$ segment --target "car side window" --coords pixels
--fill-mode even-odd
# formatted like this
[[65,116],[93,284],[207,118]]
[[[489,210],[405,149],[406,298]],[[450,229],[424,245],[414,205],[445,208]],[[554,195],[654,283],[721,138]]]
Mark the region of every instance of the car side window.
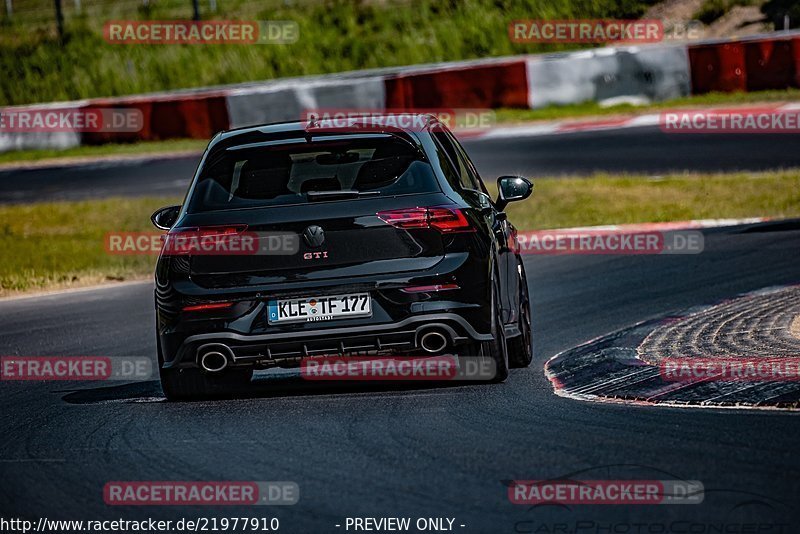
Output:
[[469,185],[467,187],[474,190],[482,192],[488,195],[488,193],[476,169],[463,148],[457,140],[452,137],[452,133],[447,135],[451,138],[451,142],[457,152],[459,160],[463,166],[466,174]]
[[460,156],[456,147],[452,140],[443,129],[436,128],[432,130],[434,138],[443,149],[447,155],[456,174],[458,184],[461,188],[472,189],[474,188],[469,175],[466,164]]
[[441,138],[438,132],[431,132],[440,166],[448,182],[453,188],[457,189],[462,186],[460,178],[454,165],[453,155],[447,152],[446,147],[440,140]]

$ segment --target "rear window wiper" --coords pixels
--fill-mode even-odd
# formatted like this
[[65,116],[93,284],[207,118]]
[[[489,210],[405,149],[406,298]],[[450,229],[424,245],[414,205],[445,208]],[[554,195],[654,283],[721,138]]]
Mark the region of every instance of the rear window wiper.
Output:
[[356,198],[376,196],[380,196],[380,191],[368,191],[346,190],[340,190],[336,191],[309,191],[306,193],[309,201],[328,200],[342,198]]

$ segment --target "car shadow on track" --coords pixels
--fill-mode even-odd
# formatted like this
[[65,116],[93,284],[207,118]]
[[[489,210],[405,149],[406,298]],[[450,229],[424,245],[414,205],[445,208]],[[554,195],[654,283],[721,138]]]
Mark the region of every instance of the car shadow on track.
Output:
[[[439,381],[422,381],[408,382],[386,381],[357,382],[309,381],[299,376],[284,373],[276,376],[264,375],[254,377],[251,383],[232,394],[216,396],[215,400],[249,399],[283,397],[293,397],[355,393],[380,393],[441,390],[458,387],[487,385],[483,382],[471,381],[449,382]],[[57,393],[65,393],[62,400],[71,404],[139,403],[156,402],[168,402],[163,394],[159,381],[154,380],[75,390],[61,390]]]

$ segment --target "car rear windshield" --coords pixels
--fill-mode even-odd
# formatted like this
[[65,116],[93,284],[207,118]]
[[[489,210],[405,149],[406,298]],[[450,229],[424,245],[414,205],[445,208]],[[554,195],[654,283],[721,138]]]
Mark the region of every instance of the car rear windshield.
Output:
[[202,169],[189,202],[188,210],[193,213],[207,211],[304,203],[325,200],[353,199],[380,196],[435,192],[440,190],[432,168],[421,151],[404,139],[388,135],[377,138],[314,141],[294,140],[282,141],[276,145],[265,144],[233,147],[210,153]]

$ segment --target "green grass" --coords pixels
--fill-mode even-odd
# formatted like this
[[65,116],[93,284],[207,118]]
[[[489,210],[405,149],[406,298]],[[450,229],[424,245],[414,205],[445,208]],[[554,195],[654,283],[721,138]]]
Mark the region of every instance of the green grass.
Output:
[[534,179],[535,193],[527,202],[511,204],[508,209],[509,217],[519,229],[541,229],[595,225],[671,221],[711,218],[772,217],[800,217],[800,168],[782,171],[762,173],[708,174],[687,173],[666,175],[662,177],[598,174],[588,178]]
[[[515,19],[638,18],[655,0],[564,0],[556,3],[533,0],[335,0],[292,2],[218,2],[220,10],[213,18],[225,20],[292,20],[298,23],[300,34],[297,43],[284,45],[115,45],[106,42],[102,36],[103,26],[108,19],[188,19],[191,13],[189,0],[184,0],[179,9],[175,2],[152,1],[148,10],[137,9],[138,3],[126,2],[100,12],[87,5],[85,15],[66,15],[66,35],[63,42],[56,36],[54,22],[32,27],[20,10],[18,17],[3,22],[0,31],[0,105],[21,104],[141,93],[361,69],[561,50],[577,45],[512,43],[508,37],[508,23]],[[45,20],[52,12],[52,3],[39,2]]]
[[134,156],[172,152],[195,151],[200,152],[205,148],[208,142],[204,140],[186,139],[177,139],[175,140],[151,141],[123,144],[111,144],[95,146],[83,146],[62,150],[54,149],[28,150],[0,153],[0,165],[10,163],[31,162],[54,159],[87,158],[100,158],[108,156]]
[[[754,216],[785,217],[800,217],[800,168],[781,172],[726,174],[680,174],[661,177],[598,175],[586,178],[535,178],[535,194],[525,202],[511,204],[508,209],[510,219],[521,230],[554,228],[604,224]],[[106,281],[144,278],[151,275],[155,260],[154,256],[119,256],[106,253],[103,240],[107,232],[136,231],[152,231],[149,221],[150,214],[159,207],[179,202],[179,198],[143,198],[139,199],[115,199],[0,206],[0,246],[4,252],[4,261],[0,263],[0,295],[36,290],[87,285]]]
[[152,256],[124,256],[107,254],[105,250],[105,234],[114,231],[154,231],[148,216],[160,206],[181,202],[178,198],[115,199],[2,206],[0,210],[0,246],[4,251],[4,259],[0,266],[0,295],[30,290],[81,286],[113,280],[125,280],[143,277],[152,271],[156,259]]
[[595,102],[589,102],[559,106],[550,106],[538,109],[504,109],[496,110],[496,118],[498,123],[520,122],[540,120],[550,120],[568,118],[619,114],[640,113],[682,107],[736,105],[791,101],[800,101],[800,89],[786,89],[751,92],[736,92],[732,93],[714,92],[700,95],[696,95],[643,105],[621,104],[610,106],[603,106]]

